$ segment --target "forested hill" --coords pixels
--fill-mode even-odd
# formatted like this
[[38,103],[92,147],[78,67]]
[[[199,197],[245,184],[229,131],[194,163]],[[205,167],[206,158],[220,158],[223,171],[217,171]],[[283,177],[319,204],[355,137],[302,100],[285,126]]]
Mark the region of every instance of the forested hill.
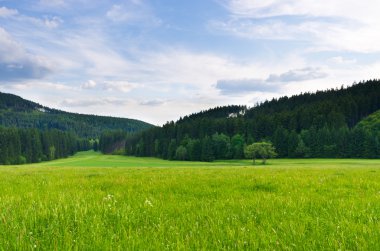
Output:
[[28,128],[47,129],[58,129],[64,131],[69,131],[74,132],[77,136],[87,138],[98,138],[103,131],[112,130],[122,130],[128,132],[138,132],[152,127],[152,125],[138,120],[91,115],[86,115],[66,112],[46,107],[31,101],[26,100],[18,96],[11,94],[0,93],[0,125],[6,127]]
[[284,97],[265,102],[255,107],[248,110],[245,115],[247,119],[259,117],[267,117],[270,121],[272,117],[277,125],[279,123],[285,128],[298,130],[308,128],[312,126],[321,127],[326,124],[337,127],[345,125],[352,127],[356,125],[360,120],[372,113],[380,109],[380,80],[372,80],[370,81],[362,82],[353,85],[347,88],[333,89],[323,91],[319,91],[315,93],[306,93],[289,97]]
[[364,82],[356,83],[349,87],[301,94],[290,97],[284,97],[264,102],[248,109],[241,106],[220,107],[185,117],[176,122],[167,123],[162,127],[144,131],[141,135],[132,137],[127,140],[126,153],[139,156],[154,156],[169,159],[203,160],[208,161],[216,159],[242,158],[244,145],[260,141],[271,141],[276,148],[279,157],[359,157],[374,158],[380,157],[380,146],[379,142],[380,134],[378,130],[370,130],[362,126],[357,126],[361,120],[380,109],[380,80],[372,80]]

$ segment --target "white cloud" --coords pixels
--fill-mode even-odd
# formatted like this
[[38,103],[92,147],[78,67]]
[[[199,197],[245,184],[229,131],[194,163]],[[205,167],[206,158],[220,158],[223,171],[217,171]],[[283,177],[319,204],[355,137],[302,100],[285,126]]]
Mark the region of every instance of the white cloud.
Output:
[[73,87],[63,84],[59,83],[47,82],[32,80],[27,80],[29,81],[14,84],[10,85],[7,85],[9,89],[24,91],[37,90],[46,92],[57,91],[77,91],[77,89]]
[[131,0],[129,1],[125,1],[123,5],[115,4],[106,12],[106,17],[112,21],[118,23],[127,23],[132,24],[130,23],[141,25],[158,26],[163,22],[159,18],[155,17],[155,16],[148,6],[141,1],[137,0]]
[[14,21],[22,23],[25,25],[30,25],[32,24],[49,28],[50,29],[54,29],[60,26],[63,22],[63,21],[60,17],[56,16],[50,17],[45,16],[44,18],[38,18],[33,16],[29,16],[21,14],[18,10],[14,9],[10,9],[6,7],[0,7],[0,18],[8,18],[12,17]]
[[256,21],[258,20],[243,19],[245,20],[237,19],[232,19],[227,21],[213,21],[209,23],[210,27],[227,32],[236,36],[249,39],[262,39],[285,40],[295,40],[299,38],[299,36],[303,35],[302,40],[310,40],[314,39],[312,31],[301,25],[288,24],[280,20],[268,20],[261,22]]
[[217,83],[216,88],[222,92],[222,94],[226,95],[245,94],[252,92],[270,92],[268,93],[278,92],[281,87],[281,85],[277,84],[269,84],[265,81],[261,79],[232,79],[228,80],[219,80]]
[[131,68],[132,63],[121,55],[118,51],[118,47],[114,46],[108,42],[106,35],[101,31],[94,29],[86,29],[88,30],[72,31],[70,34],[54,39],[54,47],[48,53],[59,62],[63,61],[64,69],[66,71],[75,71],[79,69],[83,72],[81,74],[89,76],[89,78],[100,80],[103,78],[123,78],[126,71]]
[[124,81],[105,81],[103,85],[103,89],[109,91],[115,91],[122,92],[126,93],[139,86],[138,84],[126,82]]
[[380,41],[380,20],[378,17],[378,11],[380,8],[380,2],[371,0],[358,1],[350,0],[342,2],[341,0],[332,0],[327,3],[322,1],[304,0],[276,0],[264,1],[236,0],[226,0],[221,2],[231,13],[229,20],[211,22],[211,27],[228,32],[235,35],[252,39],[291,39],[301,41],[308,41],[315,50],[337,50],[361,52],[380,52],[380,46],[376,41]]
[[51,63],[47,58],[40,56],[31,54],[24,49],[22,45],[15,41],[11,35],[6,31],[0,27],[0,71],[1,81],[11,81],[23,79],[38,79],[43,78],[54,70]]
[[142,87],[144,86],[135,83],[131,83],[127,81],[105,81],[101,83],[100,84],[93,80],[88,80],[88,81],[81,85],[80,88],[82,89],[93,90],[99,88],[106,91],[118,92],[127,93],[134,89],[138,87]]
[[125,21],[129,21],[134,19],[136,18],[135,14],[126,10],[120,5],[113,5],[110,10],[106,13],[106,16],[110,19],[117,22]]
[[281,93],[284,89],[288,83],[295,82],[304,82],[312,80],[321,79],[327,77],[327,73],[318,68],[311,68],[306,68],[291,70],[281,74],[271,74],[265,79],[232,79],[218,80],[216,86],[217,89],[221,91],[222,94],[227,95],[245,95],[248,93],[260,92],[261,93]]
[[318,68],[313,68],[309,67],[301,69],[291,70],[285,73],[283,73],[279,75],[275,74],[271,74],[266,81],[267,82],[296,82],[305,81],[325,78],[329,75]]
[[60,18],[56,16],[55,16],[51,18],[45,18],[44,23],[46,26],[47,27],[53,29],[59,27],[63,22],[64,21]]
[[168,102],[165,100],[158,99],[154,99],[152,100],[146,100],[139,103],[140,105],[145,106],[159,106],[164,104]]
[[242,77],[251,77],[254,72],[259,72],[264,69],[257,64],[243,64],[235,61],[229,58],[210,53],[200,53],[188,51],[189,50],[171,48],[157,52],[138,52],[140,60],[139,64],[140,77],[146,82],[151,83],[154,75],[154,82],[158,84],[157,88],[163,89],[162,83],[169,83],[173,87],[179,86],[185,84],[197,89],[195,91],[202,91],[209,94],[212,89],[212,84],[221,78]]
[[346,58],[339,56],[335,56],[337,57],[333,57],[328,60],[328,62],[333,63],[331,64],[342,65],[349,65],[357,63],[357,60],[353,58]]
[[81,85],[81,88],[84,89],[93,89],[97,87],[97,83],[93,80],[88,80],[87,82]]
[[45,7],[62,7],[66,4],[65,0],[40,0],[39,3],[40,6]]
[[61,102],[61,104],[62,106],[67,107],[80,107],[97,106],[103,104],[103,103],[98,100],[93,99],[89,100],[80,100],[82,99],[76,100],[70,99],[66,99]]
[[124,100],[112,98],[94,98],[92,99],[64,99],[60,104],[61,106],[70,108],[73,107],[98,107],[103,106],[101,107],[108,106],[123,106],[127,104],[128,102]]
[[340,0],[331,0],[327,3],[322,1],[306,0],[268,0],[264,1],[242,0],[222,0],[221,3],[234,15],[240,17],[257,18],[281,16],[295,16],[332,17],[342,17],[352,19],[357,19],[361,18],[366,22],[371,22],[377,19],[377,11],[380,7],[380,3],[372,0],[364,0],[359,2],[354,0],[347,0],[343,2]]
[[3,18],[7,18],[18,15],[18,11],[14,9],[10,9],[6,7],[0,7],[0,17]]

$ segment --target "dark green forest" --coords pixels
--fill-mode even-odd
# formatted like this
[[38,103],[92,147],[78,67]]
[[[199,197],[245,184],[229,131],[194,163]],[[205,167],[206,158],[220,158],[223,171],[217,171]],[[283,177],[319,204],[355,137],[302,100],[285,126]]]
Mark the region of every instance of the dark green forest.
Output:
[[211,109],[180,118],[177,122],[170,121],[161,127],[154,127],[144,122],[135,120],[69,113],[45,107],[14,95],[0,93],[0,146],[0,164],[13,164],[32,163],[66,157],[80,150],[96,149],[106,153],[125,154],[139,156],[152,156],[172,160],[212,161],[216,159],[244,159],[244,147],[255,142],[272,142],[279,158],[380,158],[380,80],[372,80],[353,84],[349,87],[308,93],[266,101],[251,108],[233,105]]
[[54,129],[43,131],[35,129],[4,128],[0,126],[0,164],[18,164],[33,163],[67,157],[78,151],[89,150],[92,146],[89,140],[85,139],[80,140],[75,134]]
[[21,97],[11,94],[0,93],[0,125],[4,127],[31,128],[36,128],[41,130],[54,129],[58,129],[64,131],[69,131],[75,133],[78,137],[92,139],[99,138],[102,132],[109,130],[121,130],[132,133],[144,130],[152,127],[153,126],[142,121],[130,119],[109,117],[92,115],[86,115],[66,112],[42,106],[42,105],[21,98]]
[[106,154],[124,154],[124,150],[126,142],[127,137],[132,134],[121,130],[115,130],[113,131],[107,131],[102,134],[99,140],[99,143],[98,150]]
[[[79,151],[93,149],[98,150],[98,140],[103,132],[111,130],[118,130],[123,132],[123,134],[137,132],[153,127],[150,124],[137,120],[70,113],[42,106],[34,102],[23,99],[16,95],[0,93],[0,164],[16,164],[33,163],[67,157]],[[124,140],[122,147],[124,147],[125,142]]]
[[[380,133],[375,126],[368,127],[365,118],[380,109],[380,80],[371,80],[354,84],[350,87],[333,89],[312,93],[308,93],[266,101],[251,108],[243,106],[233,106],[219,107],[181,118],[176,122],[169,122],[161,127],[156,127],[128,137],[126,141],[125,150],[127,155],[144,156],[152,156],[167,159],[211,161],[215,159],[239,159],[244,157],[244,146],[253,142],[268,141],[272,142],[275,147],[279,157],[284,158],[380,158]],[[376,121],[370,117],[366,120]]]

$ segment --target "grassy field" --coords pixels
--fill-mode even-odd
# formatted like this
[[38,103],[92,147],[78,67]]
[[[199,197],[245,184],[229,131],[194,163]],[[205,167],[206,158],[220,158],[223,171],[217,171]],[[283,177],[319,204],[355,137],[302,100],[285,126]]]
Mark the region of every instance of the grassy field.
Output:
[[171,162],[150,158],[139,158],[116,156],[108,156],[87,152],[63,160],[23,166],[0,166],[0,250],[213,250],[217,249],[248,250],[380,250],[380,160],[271,160],[267,166],[252,166],[249,161],[234,161],[207,163],[185,162]]

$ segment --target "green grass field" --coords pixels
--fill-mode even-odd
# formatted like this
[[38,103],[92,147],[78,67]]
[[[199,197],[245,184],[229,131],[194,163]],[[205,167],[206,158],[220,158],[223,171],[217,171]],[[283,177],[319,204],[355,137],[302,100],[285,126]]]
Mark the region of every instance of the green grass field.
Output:
[[244,250],[380,250],[380,160],[270,160],[267,166],[252,166],[249,161],[220,161],[212,163],[180,162],[171,162],[150,158],[138,158],[118,156],[105,156],[88,151],[64,160],[21,166],[0,166],[0,250],[213,250],[217,249]]

